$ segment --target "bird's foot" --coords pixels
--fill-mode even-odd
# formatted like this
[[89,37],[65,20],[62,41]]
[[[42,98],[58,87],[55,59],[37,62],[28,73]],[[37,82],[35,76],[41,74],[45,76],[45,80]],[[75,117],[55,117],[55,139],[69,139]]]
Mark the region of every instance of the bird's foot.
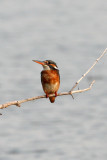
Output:
[[49,96],[46,92],[46,98],[50,97]]
[[55,97],[57,97],[57,92],[55,92]]

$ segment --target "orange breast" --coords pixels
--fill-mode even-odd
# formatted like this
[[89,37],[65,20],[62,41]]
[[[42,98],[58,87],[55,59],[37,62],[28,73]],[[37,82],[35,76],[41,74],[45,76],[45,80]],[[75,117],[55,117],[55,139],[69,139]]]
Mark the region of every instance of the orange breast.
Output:
[[57,92],[59,88],[60,83],[60,79],[59,72],[56,70],[43,70],[41,73],[41,81],[44,92],[49,94]]

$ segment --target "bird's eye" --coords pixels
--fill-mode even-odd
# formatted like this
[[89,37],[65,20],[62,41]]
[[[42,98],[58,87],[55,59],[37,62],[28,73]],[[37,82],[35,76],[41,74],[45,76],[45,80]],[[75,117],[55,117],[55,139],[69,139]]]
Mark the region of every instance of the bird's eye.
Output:
[[46,64],[51,64],[47,61],[45,61]]
[[48,60],[47,63],[47,64],[51,64]]

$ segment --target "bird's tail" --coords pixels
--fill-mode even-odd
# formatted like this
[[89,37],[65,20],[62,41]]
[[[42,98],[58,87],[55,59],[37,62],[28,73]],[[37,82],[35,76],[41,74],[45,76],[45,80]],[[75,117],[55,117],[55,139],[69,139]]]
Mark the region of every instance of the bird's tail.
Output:
[[55,97],[49,97],[51,103],[54,103],[55,99]]

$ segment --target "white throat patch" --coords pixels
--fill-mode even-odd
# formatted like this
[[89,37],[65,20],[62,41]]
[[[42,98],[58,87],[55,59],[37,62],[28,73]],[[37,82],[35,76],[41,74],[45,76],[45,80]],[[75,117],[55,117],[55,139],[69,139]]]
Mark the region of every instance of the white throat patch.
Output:
[[43,69],[46,70],[50,70],[50,67],[47,65],[43,65]]

